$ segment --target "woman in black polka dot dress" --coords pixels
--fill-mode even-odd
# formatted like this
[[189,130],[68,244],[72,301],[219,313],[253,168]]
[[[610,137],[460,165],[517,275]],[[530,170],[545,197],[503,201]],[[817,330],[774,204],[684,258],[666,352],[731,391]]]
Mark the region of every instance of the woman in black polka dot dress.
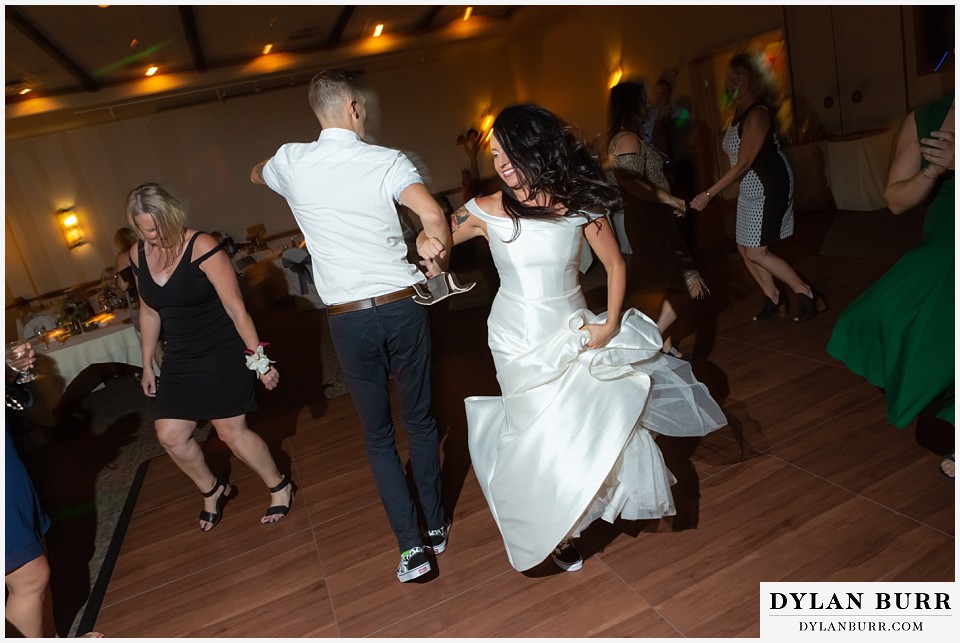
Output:
[[743,52],[732,57],[727,74],[727,88],[736,102],[736,115],[723,141],[723,147],[730,158],[731,168],[707,190],[697,195],[690,203],[691,208],[702,210],[713,196],[738,180],[740,189],[737,206],[736,239],[739,251],[748,269],[766,296],[762,308],[753,318],[759,322],[778,314],[785,317],[788,304],[787,298],[774,282],[775,277],[798,295],[798,310],[794,321],[806,321],[827,307],[824,295],[802,280],[786,261],[769,250],[770,245],[793,234],[794,222],[792,204],[794,188],[793,172],[779,144],[775,116],[771,107],[764,99],[765,90],[762,78],[750,55]]

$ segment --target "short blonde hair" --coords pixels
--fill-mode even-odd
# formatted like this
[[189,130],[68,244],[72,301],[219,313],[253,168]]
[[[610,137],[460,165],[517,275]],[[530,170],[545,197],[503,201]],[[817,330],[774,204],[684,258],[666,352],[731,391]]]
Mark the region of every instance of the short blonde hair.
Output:
[[755,96],[765,101],[769,104],[773,103],[774,95],[773,97],[771,89],[766,83],[762,73],[757,64],[755,53],[747,52],[740,52],[732,57],[729,63],[729,68],[744,75],[751,92]]
[[182,203],[157,183],[148,183],[137,187],[129,193],[126,202],[126,217],[132,229],[136,231],[139,238],[144,238],[135,220],[136,216],[143,214],[149,215],[155,223],[161,247],[168,252],[173,252],[174,257],[178,256],[183,247],[185,235],[184,221],[185,217]]
[[345,103],[355,100],[364,103],[364,97],[361,89],[353,74],[339,70],[325,70],[314,76],[309,85],[309,99],[310,105],[315,114],[330,114]]

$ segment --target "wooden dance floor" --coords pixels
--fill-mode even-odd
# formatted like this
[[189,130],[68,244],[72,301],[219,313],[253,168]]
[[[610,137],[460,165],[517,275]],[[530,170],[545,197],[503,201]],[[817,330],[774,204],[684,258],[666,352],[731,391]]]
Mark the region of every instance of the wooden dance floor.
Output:
[[[891,261],[820,256],[795,247],[794,266],[828,295],[832,308],[807,324],[794,324],[791,317],[758,324],[751,320],[761,298],[729,246],[703,273],[714,293],[699,311],[699,326],[679,344],[682,351],[695,353],[695,370],[721,404],[731,424],[697,443],[660,440],[667,462],[679,481],[674,489],[679,515],[658,521],[593,525],[582,538],[583,570],[564,574],[549,561],[524,575],[513,570],[468,461],[463,397],[497,392],[485,339],[486,308],[433,311],[436,414],[441,424],[445,504],[454,521],[447,549],[424,582],[398,583],[395,572],[399,556],[363,453],[361,430],[349,395],[320,406],[254,414],[250,424],[263,433],[300,487],[290,514],[275,527],[258,524],[269,498],[260,481],[213,438],[204,445],[212,460],[229,469],[240,496],[227,505],[223,521],[209,534],[198,531],[199,494],[166,456],[151,460],[130,503],[131,512],[94,628],[110,637],[758,637],[760,581],[953,581],[955,568],[954,485],[939,473],[939,456],[918,445],[913,426],[903,432],[887,424],[883,394],[828,356],[824,348],[838,313],[889,266]],[[651,310],[650,295],[633,295],[631,303]],[[603,293],[590,295],[602,307]]]

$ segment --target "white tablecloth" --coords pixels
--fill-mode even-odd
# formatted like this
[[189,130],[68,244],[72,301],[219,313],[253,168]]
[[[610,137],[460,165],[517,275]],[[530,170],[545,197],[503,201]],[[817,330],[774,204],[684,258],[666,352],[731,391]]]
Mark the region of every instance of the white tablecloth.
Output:
[[291,295],[298,298],[310,307],[321,309],[325,308],[324,304],[321,300],[317,290],[311,280],[307,280],[307,293],[301,292],[299,276],[291,270],[283,267],[282,258],[276,257],[272,259],[272,263],[283,272],[287,287],[287,292]]
[[139,336],[132,324],[117,323],[71,337],[62,346],[53,340],[45,352],[40,343],[34,346],[37,358],[34,370],[42,376],[28,385],[34,397],[34,406],[26,412],[26,416],[37,423],[52,426],[54,422],[52,412],[68,387],[80,373],[93,364],[118,363],[142,367],[141,346]]
[[48,331],[57,327],[57,319],[55,313],[40,313],[31,315],[26,319],[23,317],[18,318],[16,322],[18,335],[18,339],[32,339],[37,328],[42,327]]
[[883,209],[886,205],[883,195],[888,169],[893,132],[889,128],[879,131],[872,131],[857,135],[846,136],[822,142],[827,179],[838,210],[869,211]]

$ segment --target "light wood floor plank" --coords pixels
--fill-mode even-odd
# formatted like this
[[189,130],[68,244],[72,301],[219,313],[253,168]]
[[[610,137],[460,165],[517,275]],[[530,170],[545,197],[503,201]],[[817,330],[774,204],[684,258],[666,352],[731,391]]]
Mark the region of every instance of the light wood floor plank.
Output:
[[[695,361],[695,372],[719,400],[731,424],[701,440],[658,440],[679,481],[674,490],[679,515],[655,521],[592,524],[580,540],[586,566],[578,573],[562,573],[549,561],[522,575],[510,567],[498,532],[469,463],[464,396],[497,393],[495,373],[485,345],[485,309],[431,311],[434,334],[434,411],[440,425],[445,506],[454,519],[449,547],[423,582],[399,584],[394,573],[400,556],[365,459],[359,422],[349,396],[273,413],[268,405],[251,419],[301,486],[291,513],[276,527],[257,524],[269,498],[261,482],[214,438],[204,446],[210,458],[229,471],[241,494],[227,506],[223,522],[207,535],[197,529],[200,495],[165,455],[151,462],[96,625],[110,636],[423,637],[758,637],[760,581],[947,581],[954,576],[954,487],[937,472],[937,457],[917,444],[911,429],[900,431],[886,423],[884,395],[825,353],[827,339],[841,309],[889,267],[890,261],[806,256],[796,265],[830,296],[831,310],[808,323],[795,324],[791,316],[759,324],[751,320],[761,298],[739,260],[720,264],[711,271],[717,315],[701,333],[712,334],[709,355]],[[406,437],[398,419],[398,453],[406,459]],[[659,301],[649,293],[631,295],[649,308]],[[696,336],[682,337],[681,349],[694,348]]]

